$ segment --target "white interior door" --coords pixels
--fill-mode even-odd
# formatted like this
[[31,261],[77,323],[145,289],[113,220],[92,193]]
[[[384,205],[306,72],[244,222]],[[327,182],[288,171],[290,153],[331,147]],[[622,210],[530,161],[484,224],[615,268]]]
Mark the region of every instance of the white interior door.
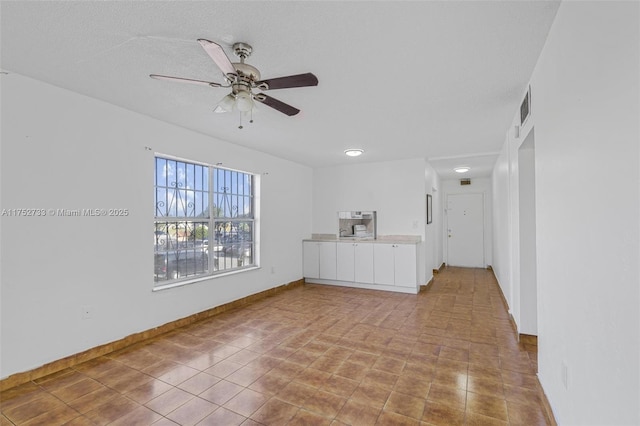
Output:
[[452,266],[471,267],[484,267],[484,205],[483,194],[449,194],[447,198],[447,264]]

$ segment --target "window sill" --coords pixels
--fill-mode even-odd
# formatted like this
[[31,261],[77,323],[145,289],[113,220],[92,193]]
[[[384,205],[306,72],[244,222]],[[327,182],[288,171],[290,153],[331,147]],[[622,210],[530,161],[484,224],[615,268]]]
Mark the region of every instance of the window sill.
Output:
[[160,291],[183,286],[204,281],[224,277],[255,270],[260,269],[260,266],[252,266],[248,267],[231,271],[211,274],[183,280],[155,286],[152,290],[153,292]]

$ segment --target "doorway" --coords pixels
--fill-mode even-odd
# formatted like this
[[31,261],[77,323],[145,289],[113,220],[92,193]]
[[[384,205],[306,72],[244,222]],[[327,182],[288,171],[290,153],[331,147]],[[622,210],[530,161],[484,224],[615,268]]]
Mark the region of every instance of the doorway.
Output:
[[447,199],[447,264],[451,266],[470,267],[477,267],[484,268],[484,197],[482,193],[471,193],[467,194],[448,194]]
[[520,334],[537,335],[537,277],[536,273],[537,267],[536,249],[535,180],[535,145],[534,130],[532,129],[518,150],[519,202],[519,230],[520,296],[519,300],[520,314]]

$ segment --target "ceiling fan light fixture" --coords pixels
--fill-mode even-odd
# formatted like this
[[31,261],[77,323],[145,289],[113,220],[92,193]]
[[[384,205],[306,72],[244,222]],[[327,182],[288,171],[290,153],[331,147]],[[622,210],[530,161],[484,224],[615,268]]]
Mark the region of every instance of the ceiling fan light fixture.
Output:
[[239,111],[244,112],[248,112],[253,108],[254,102],[250,93],[245,91],[240,91],[236,96],[236,107]]
[[236,102],[235,98],[232,94],[228,94],[220,101],[214,111],[214,112],[219,113],[232,112],[234,108]]
[[464,166],[459,166],[461,167],[457,167],[453,170],[457,173],[467,173],[470,169],[470,167]]
[[356,157],[361,155],[365,152],[364,151],[363,149],[358,149],[352,148],[344,151],[344,153],[348,156],[352,157]]

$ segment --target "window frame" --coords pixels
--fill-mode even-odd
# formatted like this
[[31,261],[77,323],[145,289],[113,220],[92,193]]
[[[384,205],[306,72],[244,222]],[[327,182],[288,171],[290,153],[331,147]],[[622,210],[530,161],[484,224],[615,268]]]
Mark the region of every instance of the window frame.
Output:
[[[258,220],[258,186],[259,174],[230,168],[222,167],[220,163],[212,164],[191,160],[159,153],[154,153],[154,180],[153,184],[154,196],[154,276],[153,291],[166,289],[238,273],[259,269]],[[176,223],[176,234],[179,224],[194,224],[191,232],[195,233],[199,223],[207,223],[207,235],[200,241],[206,241],[207,263],[207,271],[200,273],[196,272],[192,275],[183,277],[158,279],[156,264],[158,252],[157,233],[159,224],[164,223]],[[193,192],[207,192],[206,205],[203,204],[202,209],[209,212],[208,217],[188,216],[158,216],[158,168],[158,160],[172,161],[178,163],[184,163],[185,168],[191,165],[203,167],[207,170],[207,190],[192,189]],[[235,178],[236,186],[242,176],[244,186],[245,175],[249,180],[249,192],[242,192],[243,202],[242,206],[246,206],[246,197],[249,201],[248,210],[248,216],[233,215],[233,210],[239,209],[226,196],[233,198],[234,187],[228,188],[231,193],[222,195],[229,204],[230,214],[226,215],[218,215],[220,208],[216,206],[216,197],[220,197],[220,192],[216,185],[216,175],[221,172]],[[251,263],[247,265],[243,264],[238,266],[240,255],[236,260],[236,266],[233,266],[233,241],[229,244],[220,244],[217,239],[216,226],[221,223],[231,225],[231,235],[233,235],[233,224],[247,223],[250,230],[249,240],[241,239],[239,244],[238,255],[248,242]],[[220,270],[218,264],[220,257],[215,250],[224,250],[223,262],[226,266]],[[185,235],[189,240],[179,241],[176,236],[176,248],[180,243],[185,244],[187,250],[191,235]],[[164,252],[168,257],[171,250],[167,250],[170,243],[166,243],[164,251],[160,251],[161,256]],[[232,250],[230,256],[225,255],[227,247]],[[168,183],[163,189],[170,190]],[[177,182],[175,188],[176,193],[179,186]],[[193,247],[196,243],[194,234]],[[171,239],[168,232],[167,239]],[[227,267],[227,261],[231,266]]]

